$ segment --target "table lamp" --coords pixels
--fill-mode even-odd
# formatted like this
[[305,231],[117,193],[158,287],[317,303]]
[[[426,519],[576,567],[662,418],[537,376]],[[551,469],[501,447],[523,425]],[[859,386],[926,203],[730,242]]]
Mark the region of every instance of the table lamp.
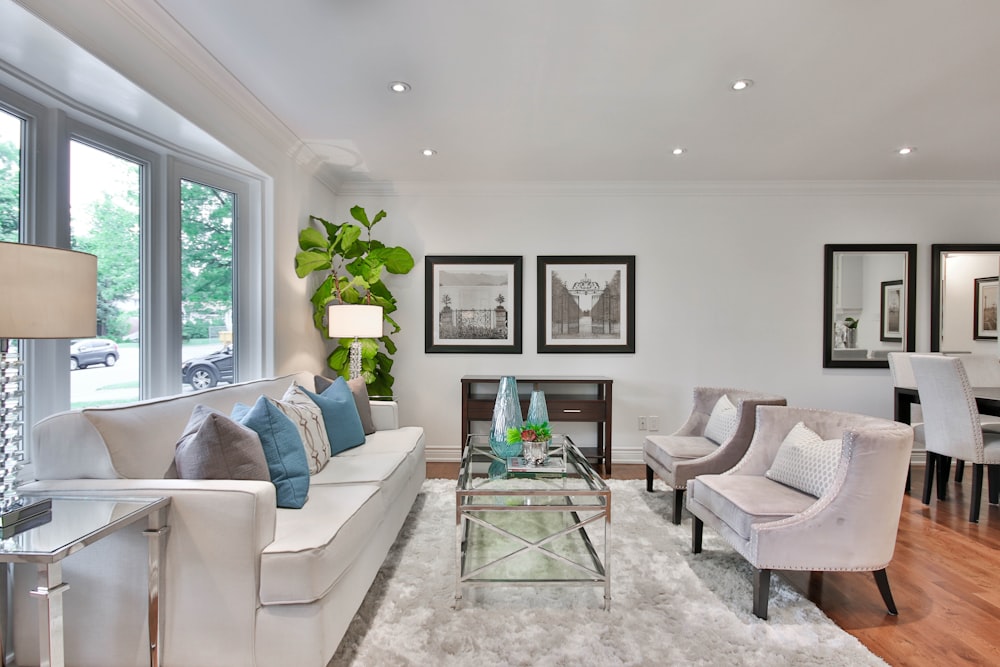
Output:
[[0,535],[17,532],[19,524],[36,523],[42,514],[50,511],[51,501],[45,500],[29,504],[17,494],[17,475],[23,459],[25,377],[22,345],[11,346],[11,341],[21,339],[59,339],[96,336],[97,259],[94,255],[62,249],[0,241],[0,283],[4,291],[0,299],[0,430]]
[[329,334],[331,338],[353,338],[350,348],[349,367],[350,380],[360,377],[362,368],[362,359],[360,338],[380,338],[383,334],[383,310],[381,306],[357,304],[333,304],[328,309],[328,318]]

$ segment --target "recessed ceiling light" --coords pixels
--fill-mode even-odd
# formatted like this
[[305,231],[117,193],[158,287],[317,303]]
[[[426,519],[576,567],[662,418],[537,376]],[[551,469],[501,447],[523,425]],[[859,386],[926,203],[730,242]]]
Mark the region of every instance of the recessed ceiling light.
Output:
[[916,148],[911,146],[905,146],[898,149],[897,153],[902,156],[909,155],[916,151]]
[[389,90],[395,93],[405,93],[409,91],[411,87],[408,83],[401,81],[394,81],[389,84]]
[[753,81],[749,79],[738,79],[731,84],[732,90],[737,91],[741,91],[745,90],[753,85]]
[[422,155],[426,157],[430,157],[436,155],[437,151],[433,149],[429,148],[426,148],[422,150]]
[[683,154],[687,151],[684,148],[680,147],[675,147],[672,151],[672,155],[678,156]]

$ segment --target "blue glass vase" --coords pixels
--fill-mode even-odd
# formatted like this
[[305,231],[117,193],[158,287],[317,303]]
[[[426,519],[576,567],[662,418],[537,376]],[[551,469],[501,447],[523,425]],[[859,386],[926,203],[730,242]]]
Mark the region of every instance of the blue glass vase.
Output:
[[522,445],[520,441],[512,443],[507,443],[507,431],[510,427],[519,429],[523,426],[516,380],[513,376],[505,376],[500,379],[489,436],[490,445],[493,452],[500,458],[504,458],[521,455]]
[[534,424],[547,424],[549,420],[544,392],[536,386],[536,388],[532,391],[525,421]]

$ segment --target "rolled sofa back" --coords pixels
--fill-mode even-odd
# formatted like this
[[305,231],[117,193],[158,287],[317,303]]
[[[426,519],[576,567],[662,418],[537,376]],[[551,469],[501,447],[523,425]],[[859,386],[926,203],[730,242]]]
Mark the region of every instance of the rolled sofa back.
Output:
[[41,420],[34,426],[31,451],[35,478],[39,480],[78,479],[163,479],[173,462],[175,447],[196,405],[203,404],[228,415],[237,401],[252,405],[261,394],[280,399],[294,380],[311,391],[315,385],[313,373],[300,372],[294,374],[221,386],[207,390],[154,399],[118,406],[87,408],[59,413]]

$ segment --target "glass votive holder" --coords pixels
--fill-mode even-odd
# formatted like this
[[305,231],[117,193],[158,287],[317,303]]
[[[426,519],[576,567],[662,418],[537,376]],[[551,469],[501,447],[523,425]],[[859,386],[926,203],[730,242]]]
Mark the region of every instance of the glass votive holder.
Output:
[[522,441],[522,455],[529,464],[536,465],[541,465],[547,457],[547,441],[534,441]]

